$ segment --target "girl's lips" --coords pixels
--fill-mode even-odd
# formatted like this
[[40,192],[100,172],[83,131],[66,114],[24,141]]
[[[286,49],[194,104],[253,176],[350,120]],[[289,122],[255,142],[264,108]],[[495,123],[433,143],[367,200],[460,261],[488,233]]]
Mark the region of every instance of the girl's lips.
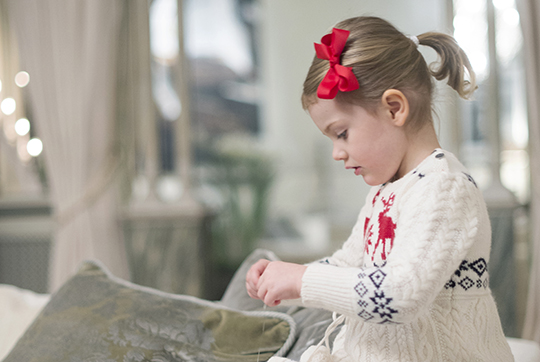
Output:
[[361,167],[355,167],[354,169],[354,173],[356,176],[360,175],[361,169]]

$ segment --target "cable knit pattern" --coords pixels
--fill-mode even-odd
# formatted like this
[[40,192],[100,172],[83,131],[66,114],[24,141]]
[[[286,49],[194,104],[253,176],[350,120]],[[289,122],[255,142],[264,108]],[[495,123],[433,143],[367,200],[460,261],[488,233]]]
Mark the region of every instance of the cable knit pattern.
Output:
[[491,232],[486,207],[479,189],[467,171],[451,153],[438,149],[412,171],[397,181],[374,187],[369,193],[350,237],[333,256],[309,265],[303,278],[302,303],[307,306],[328,309],[346,316],[345,325],[336,340],[331,360],[350,361],[449,361],[514,361],[503,334],[496,308],[488,284],[487,263],[489,259]]

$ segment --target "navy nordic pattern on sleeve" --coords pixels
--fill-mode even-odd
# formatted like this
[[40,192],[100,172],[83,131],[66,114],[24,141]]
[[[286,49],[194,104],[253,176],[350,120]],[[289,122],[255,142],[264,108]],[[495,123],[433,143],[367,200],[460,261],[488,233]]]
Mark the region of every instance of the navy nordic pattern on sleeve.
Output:
[[483,258],[479,258],[474,260],[463,260],[450,279],[445,285],[445,289],[459,288],[466,291],[478,289],[487,289],[489,285],[489,278],[487,270],[487,261]]
[[359,281],[354,288],[359,297],[357,304],[362,308],[357,315],[366,321],[380,324],[391,323],[398,324],[393,321],[393,317],[398,311],[392,307],[393,298],[386,295],[382,287],[387,275],[382,268],[376,267],[364,271],[358,274]]

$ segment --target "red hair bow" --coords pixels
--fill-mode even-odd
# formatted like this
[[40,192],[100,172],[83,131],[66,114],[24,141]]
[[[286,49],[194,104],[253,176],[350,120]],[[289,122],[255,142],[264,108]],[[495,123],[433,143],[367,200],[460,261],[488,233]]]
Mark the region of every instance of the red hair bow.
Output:
[[332,33],[324,36],[321,40],[321,44],[315,43],[315,48],[316,54],[319,59],[329,60],[330,64],[330,68],[319,85],[317,92],[318,97],[322,99],[333,99],[337,94],[338,90],[344,92],[355,90],[359,88],[358,81],[352,71],[352,67],[346,67],[340,64],[340,58],[350,32],[346,30],[333,28]]

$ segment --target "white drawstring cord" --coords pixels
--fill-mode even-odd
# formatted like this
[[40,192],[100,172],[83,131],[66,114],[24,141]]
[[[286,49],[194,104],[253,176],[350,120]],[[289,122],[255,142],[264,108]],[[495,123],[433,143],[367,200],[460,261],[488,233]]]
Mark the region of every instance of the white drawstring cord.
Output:
[[338,317],[336,312],[333,312],[332,316],[333,320],[333,321],[328,327],[325,332],[324,337],[317,345],[312,353],[306,362],[310,362],[312,358],[315,354],[316,352],[323,344],[324,343],[327,349],[330,351],[329,340],[330,336],[336,329],[340,324],[342,324],[345,319],[345,315],[341,315]]

